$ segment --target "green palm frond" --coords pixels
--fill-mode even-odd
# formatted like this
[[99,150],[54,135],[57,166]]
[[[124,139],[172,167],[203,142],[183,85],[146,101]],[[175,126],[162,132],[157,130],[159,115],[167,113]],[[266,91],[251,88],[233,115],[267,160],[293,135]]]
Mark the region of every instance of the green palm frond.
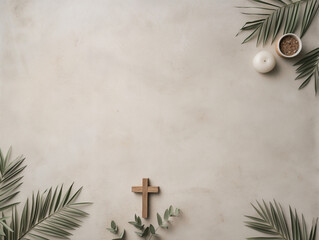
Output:
[[300,60],[295,64],[293,65],[298,66],[300,66],[296,69],[296,73],[299,75],[296,77],[296,80],[304,78],[306,78],[300,86],[299,89],[301,89],[308,85],[312,78],[313,80],[314,78],[314,83],[315,93],[317,93],[319,80],[319,48],[317,48],[309,52]]
[[11,155],[12,149],[10,148],[7,153],[5,157],[3,155],[0,148],[0,212],[5,210],[17,204],[18,203],[11,203],[11,200],[19,193],[18,189],[21,185],[22,176],[20,176],[25,167],[23,163],[25,159],[23,156],[20,156],[13,161],[11,161]]
[[257,200],[257,206],[252,205],[258,215],[257,217],[253,216],[245,216],[250,220],[245,222],[246,226],[258,232],[263,234],[264,236],[247,238],[247,239],[252,240],[316,240],[317,220],[313,221],[311,229],[308,235],[307,226],[304,217],[302,214],[301,221],[296,210],[294,211],[289,207],[290,219],[290,224],[285,215],[283,209],[275,200],[274,203],[269,202],[269,204],[263,202],[261,205]]
[[7,219],[9,218],[7,217],[5,217],[2,211],[2,216],[0,218],[0,236],[5,236],[5,230],[8,230],[6,231],[12,232],[13,230],[7,225],[6,220]]
[[307,31],[311,24],[318,11],[319,7],[318,1],[317,1],[311,0],[313,1],[306,1],[306,3],[305,7],[302,21],[301,26],[301,39]]
[[74,193],[72,193],[73,183],[64,194],[63,187],[56,187],[54,191],[52,188],[42,194],[39,193],[33,194],[31,200],[27,199],[20,218],[16,206],[12,212],[10,224],[6,222],[12,230],[11,232],[4,228],[5,235],[4,240],[48,240],[52,237],[62,239],[68,239],[72,235],[71,231],[79,227],[81,223],[81,218],[86,217],[88,214],[81,209],[82,206],[90,204],[85,202],[78,203],[76,200],[82,189],[82,187]]
[[23,165],[25,158],[22,156],[17,157],[14,161],[11,161],[11,156],[12,148],[10,147],[5,157],[0,148],[0,212],[2,212],[0,219],[0,236],[5,236],[5,231],[13,231],[6,223],[7,217],[2,213],[6,210],[18,204],[18,202],[12,202],[13,198],[19,193],[18,189],[22,184],[22,178],[21,174],[26,166]]
[[[247,7],[239,7],[237,8],[249,10],[241,13],[258,18],[251,21],[249,21],[244,24],[237,35],[242,31],[249,32],[249,35],[244,39],[243,43],[247,42],[257,36],[257,46],[262,41],[265,45],[270,38],[272,43],[273,43],[280,31],[283,30],[283,33],[295,33],[298,27],[301,26],[301,37],[303,37],[311,24],[319,8],[319,4],[318,0],[299,0],[295,1],[289,0],[250,0],[257,6]],[[302,15],[302,21],[299,20],[301,13]],[[300,7],[304,4],[304,8]]]

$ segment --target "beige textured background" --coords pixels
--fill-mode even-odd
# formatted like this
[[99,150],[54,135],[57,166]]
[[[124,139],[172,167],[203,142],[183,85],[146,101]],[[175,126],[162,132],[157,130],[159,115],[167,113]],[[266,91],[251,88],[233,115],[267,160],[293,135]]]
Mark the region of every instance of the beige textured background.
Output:
[[[184,214],[167,233],[162,232],[163,239],[242,239],[254,235],[243,226],[244,214],[255,214],[249,204],[256,199],[277,200],[284,205],[290,204],[305,213],[307,220],[319,215],[318,189],[319,121],[319,99],[314,97],[313,84],[298,92],[299,82],[293,81],[295,74],[290,62],[278,58],[277,68],[272,74],[262,75],[255,72],[251,63],[253,57],[259,50],[253,42],[245,45],[240,44],[244,36],[235,39],[236,32],[247,19],[233,7],[247,1],[173,0],[1,0],[0,6],[0,147],[6,151],[11,144],[14,149],[14,155],[23,154],[28,158],[21,200],[29,196],[33,190],[44,189],[56,184],[76,182],[77,187],[84,186],[82,198],[96,203],[88,209],[91,215],[72,238],[78,240],[94,240],[111,239],[105,228],[112,218],[129,231],[128,240],[136,239],[127,223],[135,213],[140,213],[141,197],[130,192],[131,185],[140,185],[142,177],[149,177],[153,185],[161,185],[161,195],[151,197],[151,220],[155,222],[155,211],[162,211],[171,204],[181,208]],[[319,25],[317,20],[304,39],[305,51],[318,46]],[[270,51],[274,52],[273,46],[266,46]]]

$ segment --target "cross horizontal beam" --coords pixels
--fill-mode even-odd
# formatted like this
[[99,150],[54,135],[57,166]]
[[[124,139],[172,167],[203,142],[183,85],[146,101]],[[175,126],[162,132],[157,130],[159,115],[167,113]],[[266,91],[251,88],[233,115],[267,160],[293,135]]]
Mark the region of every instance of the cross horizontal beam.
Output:
[[[150,193],[158,193],[159,191],[159,187],[155,186],[157,187],[153,186],[148,186],[147,191]],[[133,186],[132,188],[132,192],[138,193],[142,193],[143,191],[143,187],[141,186]]]

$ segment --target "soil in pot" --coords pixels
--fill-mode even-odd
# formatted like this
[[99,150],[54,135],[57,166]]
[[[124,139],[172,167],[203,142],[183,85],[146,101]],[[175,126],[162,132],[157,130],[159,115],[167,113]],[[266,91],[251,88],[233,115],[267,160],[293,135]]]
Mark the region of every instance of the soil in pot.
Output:
[[299,44],[298,40],[294,37],[290,35],[283,37],[280,42],[279,46],[282,53],[287,56],[291,56],[295,54],[298,50],[299,48]]

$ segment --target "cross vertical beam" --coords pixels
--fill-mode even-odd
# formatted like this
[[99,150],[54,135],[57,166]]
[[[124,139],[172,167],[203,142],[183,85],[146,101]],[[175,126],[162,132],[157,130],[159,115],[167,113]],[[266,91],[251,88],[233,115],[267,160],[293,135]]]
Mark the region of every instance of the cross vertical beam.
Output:
[[142,193],[142,217],[144,218],[148,218],[149,202],[149,196],[148,198],[149,193],[158,193],[159,191],[159,187],[157,186],[149,186],[149,179],[147,178],[143,178],[142,182],[142,186],[133,186],[132,188],[132,192],[138,193]]
[[148,199],[149,199],[148,196],[148,188],[149,180],[148,178],[144,178],[142,181],[142,216],[143,218],[147,218],[148,216],[148,202],[149,204]]

